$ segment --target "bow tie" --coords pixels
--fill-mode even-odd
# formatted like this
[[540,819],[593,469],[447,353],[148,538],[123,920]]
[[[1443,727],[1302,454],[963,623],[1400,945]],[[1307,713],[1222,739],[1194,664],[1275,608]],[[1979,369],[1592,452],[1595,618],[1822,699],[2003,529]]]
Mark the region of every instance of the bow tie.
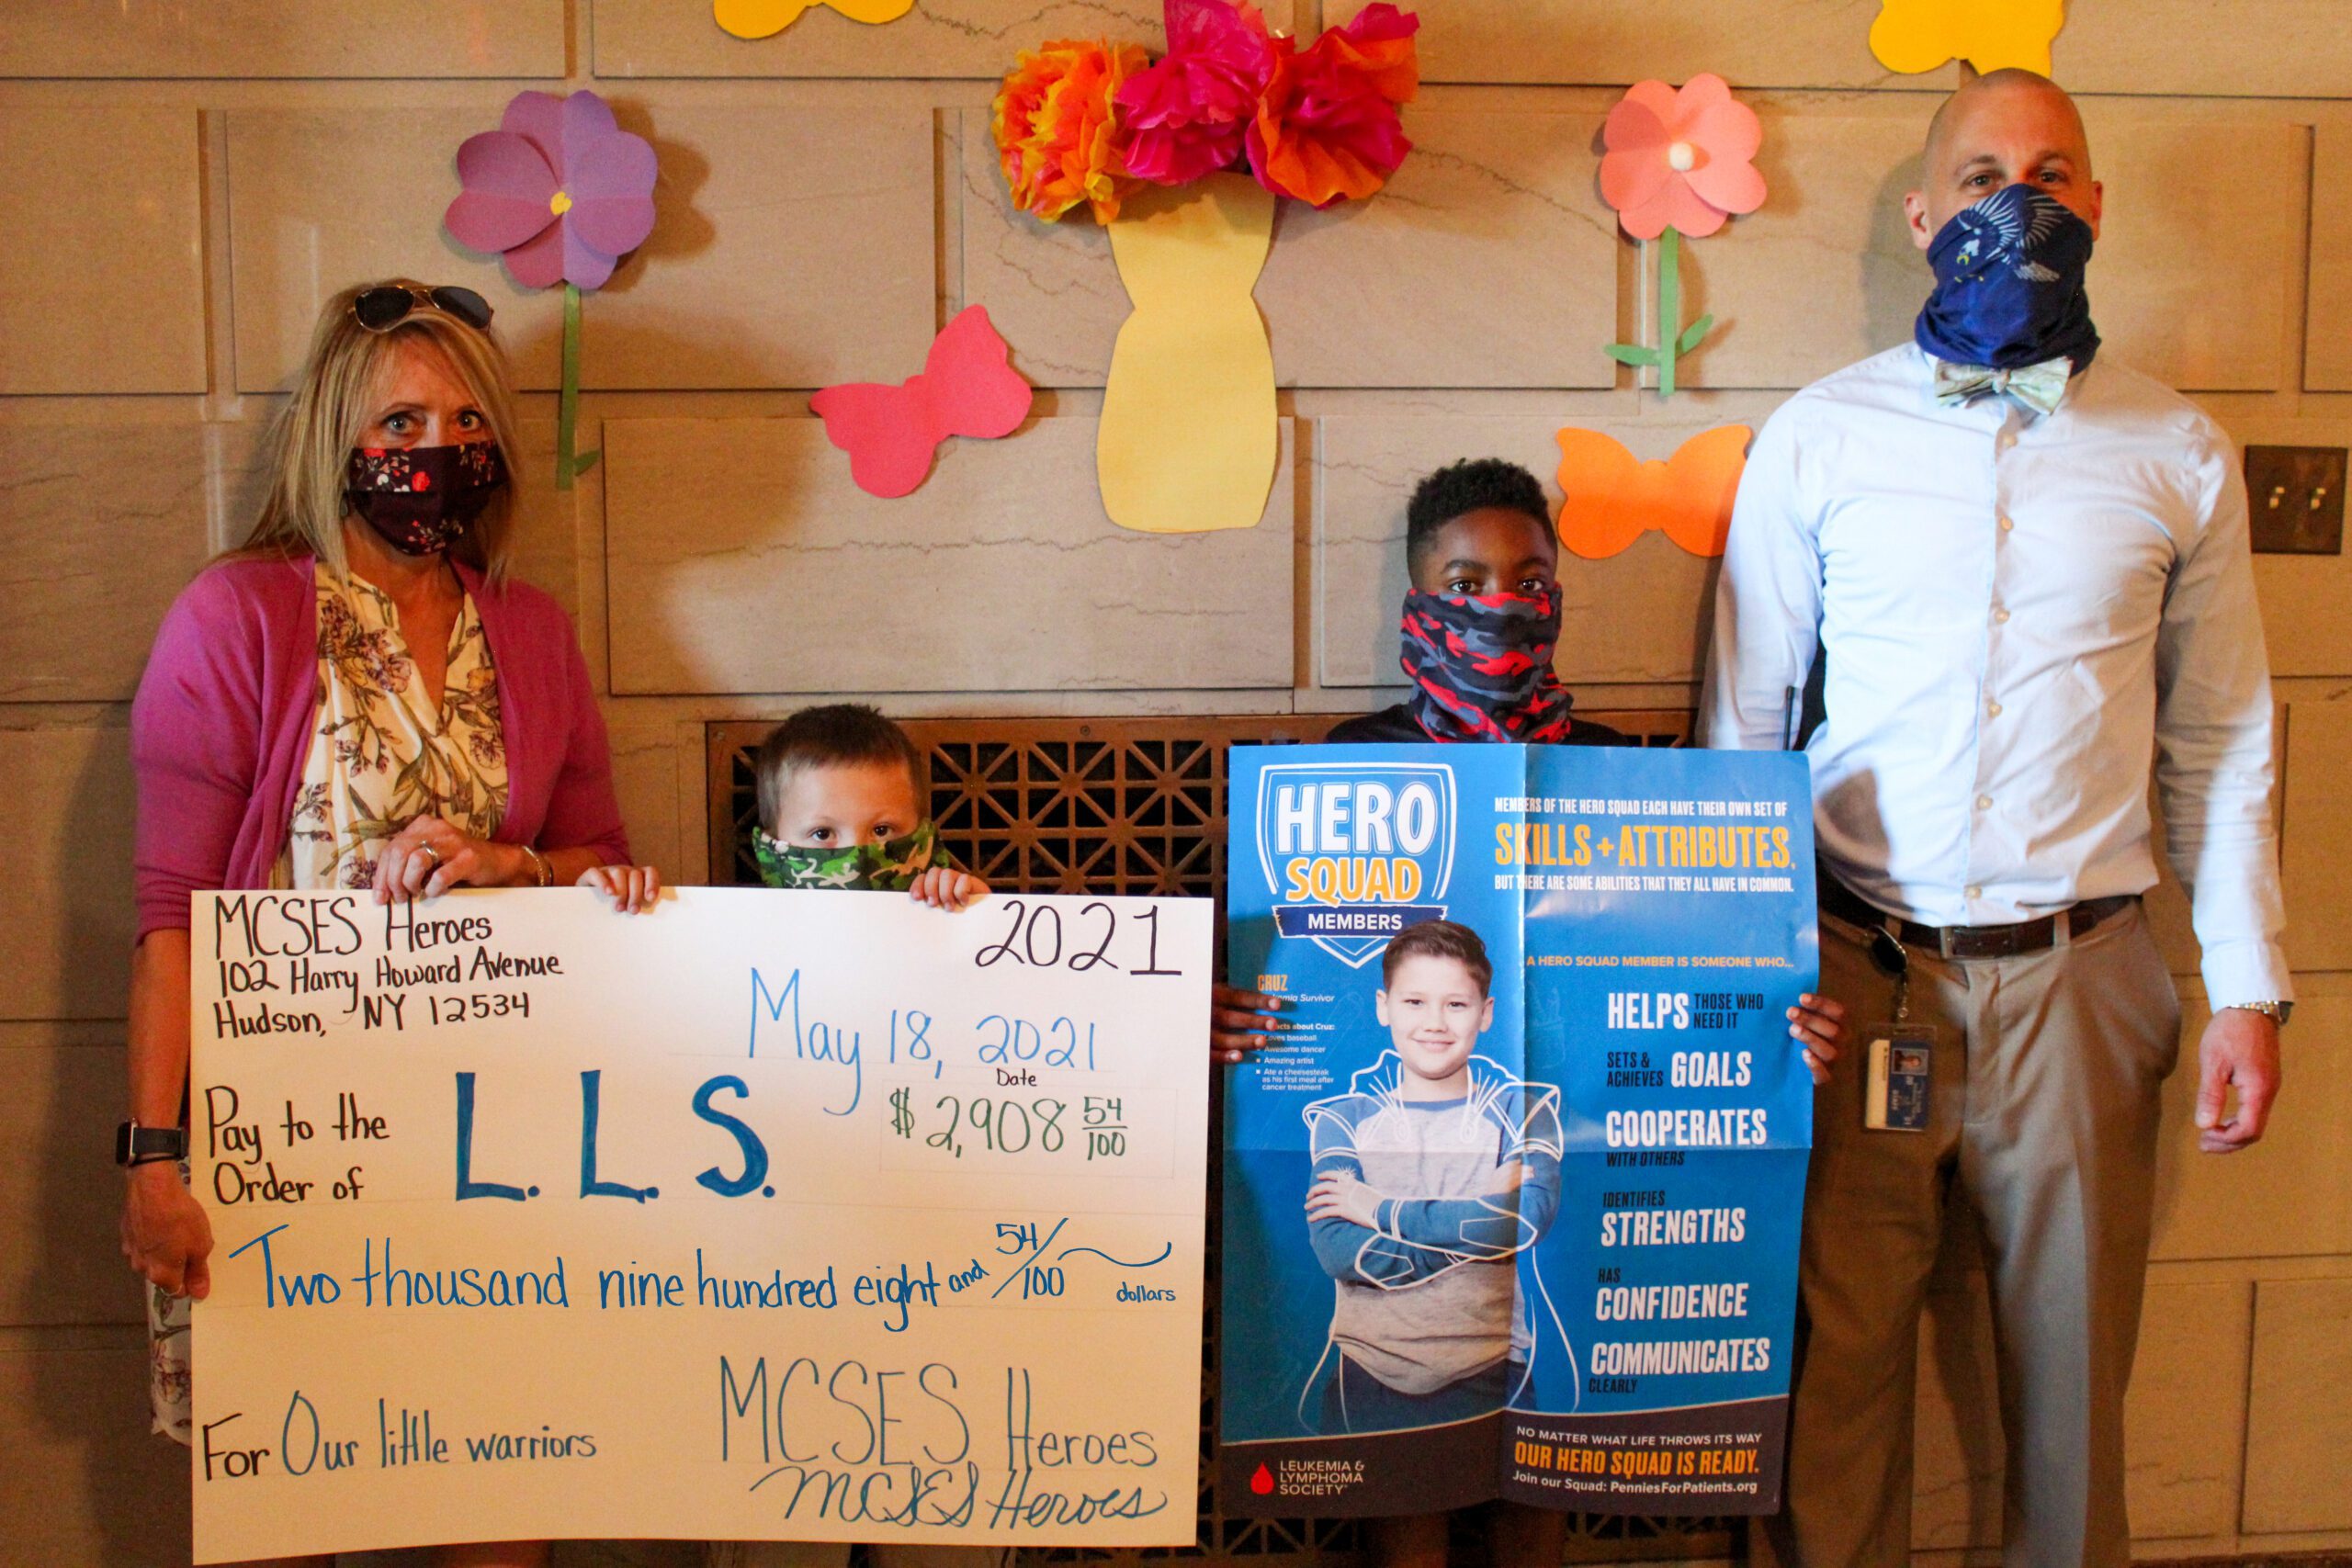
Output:
[[1959,406],[1987,393],[2008,396],[2045,415],[2054,412],[2064,395],[2072,371],[2072,358],[2063,355],[2031,365],[2006,370],[1935,359],[1933,363],[1933,392],[1939,405]]

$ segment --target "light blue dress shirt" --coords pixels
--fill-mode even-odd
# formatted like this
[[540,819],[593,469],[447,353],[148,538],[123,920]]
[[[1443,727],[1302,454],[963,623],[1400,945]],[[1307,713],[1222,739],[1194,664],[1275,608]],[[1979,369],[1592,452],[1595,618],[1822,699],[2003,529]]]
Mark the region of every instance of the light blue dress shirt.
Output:
[[2272,817],[2272,702],[2249,553],[2246,500],[2233,445],[2211,421],[2176,393],[2104,355],[2074,379],[2056,412],[2041,417],[1998,395],[1944,408],[1931,397],[1932,360],[1908,344],[1826,377],[1783,404],[1756,439],[1742,478],[1721,579],[1700,727],[1711,748],[1782,748],[1816,648],[1826,650],[1826,720],[1810,739],[1818,847],[1827,867],[1872,905],[1934,926],[2010,924],[2154,884],[2147,783],[2153,760],[2174,868],[2189,890],[2212,1004],[2290,998]]

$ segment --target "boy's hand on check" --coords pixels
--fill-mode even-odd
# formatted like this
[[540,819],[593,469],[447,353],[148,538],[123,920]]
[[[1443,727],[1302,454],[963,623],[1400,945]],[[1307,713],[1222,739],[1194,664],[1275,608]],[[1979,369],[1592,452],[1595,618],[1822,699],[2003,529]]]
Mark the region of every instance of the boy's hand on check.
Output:
[[578,885],[597,890],[617,913],[645,913],[652,910],[660,896],[660,880],[657,869],[650,865],[598,865],[590,868],[579,880]]
[[989,891],[988,884],[977,875],[958,869],[933,866],[919,874],[910,884],[910,892],[913,899],[929,907],[960,912],[985,898]]

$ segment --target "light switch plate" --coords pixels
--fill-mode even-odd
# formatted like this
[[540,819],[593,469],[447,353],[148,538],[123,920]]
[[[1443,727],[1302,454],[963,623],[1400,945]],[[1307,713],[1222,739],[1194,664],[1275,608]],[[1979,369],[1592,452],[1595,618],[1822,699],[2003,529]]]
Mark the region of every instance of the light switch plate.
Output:
[[2251,518],[2252,548],[2256,553],[2342,554],[2347,458],[2346,448],[2254,446],[2245,449],[2245,471]]

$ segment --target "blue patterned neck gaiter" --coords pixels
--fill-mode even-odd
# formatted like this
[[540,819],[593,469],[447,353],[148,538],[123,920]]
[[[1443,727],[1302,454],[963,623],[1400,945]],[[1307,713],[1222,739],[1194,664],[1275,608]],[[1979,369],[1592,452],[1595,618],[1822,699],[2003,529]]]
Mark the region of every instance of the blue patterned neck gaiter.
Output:
[[1917,321],[1915,338],[1921,349],[1940,361],[2007,370],[2065,357],[2075,374],[2090,366],[2100,341],[2090,317],[2084,277],[2093,249],[2093,231],[2084,220],[2045,193],[2021,184],[2009,186],[1952,217],[1935,236],[1928,254],[1938,282]]

